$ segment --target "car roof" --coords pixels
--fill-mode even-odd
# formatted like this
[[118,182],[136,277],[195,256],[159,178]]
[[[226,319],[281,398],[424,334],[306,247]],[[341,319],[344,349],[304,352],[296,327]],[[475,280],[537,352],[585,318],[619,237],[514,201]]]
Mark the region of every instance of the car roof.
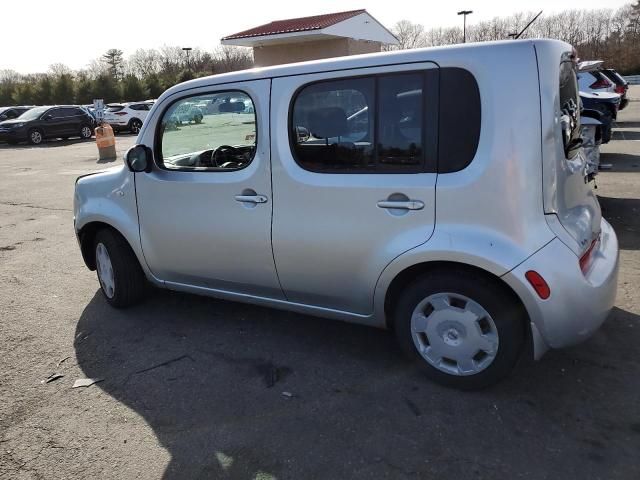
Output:
[[261,67],[197,78],[174,86],[165,91],[157,101],[162,101],[166,98],[187,90],[215,85],[232,83],[338,71],[408,64],[431,63],[442,66],[472,62],[477,62],[479,57],[490,58],[510,54],[517,55],[535,51],[539,53],[543,51],[571,51],[572,47],[568,43],[550,39],[525,39],[523,40],[507,40],[461,44],[358,55],[324,59],[266,67]]

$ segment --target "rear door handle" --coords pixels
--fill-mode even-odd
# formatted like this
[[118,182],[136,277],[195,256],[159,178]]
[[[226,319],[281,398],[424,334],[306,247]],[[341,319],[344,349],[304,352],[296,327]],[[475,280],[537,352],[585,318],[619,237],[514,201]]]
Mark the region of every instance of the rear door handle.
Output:
[[417,200],[399,201],[384,200],[376,203],[379,208],[390,209],[413,210],[420,210],[424,208],[425,204],[421,201]]
[[235,198],[236,201],[244,203],[252,203],[256,204],[265,203],[267,202],[267,197],[263,195],[236,195]]

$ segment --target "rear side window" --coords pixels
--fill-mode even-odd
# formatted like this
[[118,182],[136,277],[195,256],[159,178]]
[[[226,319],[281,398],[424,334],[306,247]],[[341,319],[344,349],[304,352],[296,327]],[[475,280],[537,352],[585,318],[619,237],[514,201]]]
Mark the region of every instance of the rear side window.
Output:
[[576,68],[574,63],[566,53],[562,59],[560,66],[559,91],[560,113],[560,125],[566,157],[571,158],[576,155],[579,150],[580,141],[579,95],[576,74]]
[[[436,134],[437,128],[435,117],[426,117],[426,97],[432,98],[430,111],[435,112],[435,96],[425,94],[425,84],[437,89],[437,74],[434,69],[426,71],[379,75],[320,82],[303,87],[295,97],[291,107],[290,136],[294,157],[302,168],[320,173],[412,173],[425,171],[428,158],[431,172],[435,170]],[[427,151],[424,144],[428,144],[432,147]]]
[[412,72],[387,74],[319,82],[305,86],[299,90],[292,103],[290,115],[290,141],[294,157],[301,168],[320,173],[383,173],[454,172],[465,168],[474,158],[479,143],[481,115],[480,96],[477,83],[471,72],[458,68],[443,68]]
[[439,116],[438,173],[449,173],[462,170],[471,163],[477,150],[480,136],[481,118],[481,103],[478,85],[473,75],[467,70],[460,68],[449,67],[440,69],[440,90],[439,95],[440,101]]

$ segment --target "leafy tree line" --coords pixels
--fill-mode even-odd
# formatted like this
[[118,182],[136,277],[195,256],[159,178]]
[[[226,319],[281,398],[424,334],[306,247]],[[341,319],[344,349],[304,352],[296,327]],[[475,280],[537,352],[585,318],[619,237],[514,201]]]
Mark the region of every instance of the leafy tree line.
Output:
[[103,98],[105,102],[134,101],[156,98],[166,89],[178,83],[198,77],[249,68],[254,64],[250,49],[231,47],[221,47],[213,52],[207,52],[196,48],[190,52],[188,65],[185,53],[180,47],[165,46],[160,49],[139,49],[126,60],[121,50],[111,49],[99,58],[92,61],[86,69],[73,71],[63,64],[52,64],[46,73],[24,75],[11,70],[0,70],[0,106],[15,105],[88,104],[96,98]]
[[[613,68],[624,74],[640,74],[640,0],[637,0],[618,9],[568,10],[553,14],[540,16],[525,32],[521,38],[552,38],[566,41],[577,49],[579,57],[586,60],[604,59],[607,66]],[[404,20],[394,26],[393,31],[399,41],[399,45],[390,49],[416,48],[460,43],[463,39],[463,32],[461,27],[426,29],[420,24]],[[471,42],[509,39],[511,34],[520,32],[535,15],[535,12],[520,13],[507,17],[497,17],[488,21],[473,23],[473,15],[467,18],[467,41]]]
[[[102,98],[107,102],[132,101],[158,97],[164,90],[177,83],[197,77],[249,68],[254,64],[250,49],[222,46],[211,52],[196,48],[190,52],[188,62],[184,51],[178,46],[165,46],[159,49],[139,49],[125,59],[121,50],[112,49],[90,63],[86,69],[74,71],[61,64],[52,65],[47,73],[26,75],[10,70],[0,70],[0,106],[9,105],[88,104],[95,98]],[[576,47],[582,59],[604,59],[608,65],[623,74],[640,74],[640,0],[617,9],[571,10],[542,16],[524,33],[523,38],[554,38],[564,40]],[[395,25],[393,29],[400,43],[391,49],[403,49],[453,44],[462,42],[462,29],[458,27],[426,29],[420,24],[404,20]],[[497,17],[488,21],[473,23],[473,16],[469,17],[471,24],[467,28],[467,41],[507,40],[511,34],[520,32],[534,15],[533,13],[519,13],[508,17]]]

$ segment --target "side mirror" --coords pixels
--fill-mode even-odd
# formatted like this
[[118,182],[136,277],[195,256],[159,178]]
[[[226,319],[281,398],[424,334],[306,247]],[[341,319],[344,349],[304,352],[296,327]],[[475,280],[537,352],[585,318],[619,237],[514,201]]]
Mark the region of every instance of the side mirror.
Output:
[[295,128],[297,140],[297,143],[303,143],[307,141],[310,137],[310,133],[308,129],[304,127],[300,126],[296,126]]
[[53,115],[52,114],[48,114],[44,116],[44,120],[48,121],[52,119],[53,117]]
[[135,145],[128,150],[125,154],[125,161],[129,169],[133,172],[151,172],[153,164],[153,158],[151,149],[144,145]]

